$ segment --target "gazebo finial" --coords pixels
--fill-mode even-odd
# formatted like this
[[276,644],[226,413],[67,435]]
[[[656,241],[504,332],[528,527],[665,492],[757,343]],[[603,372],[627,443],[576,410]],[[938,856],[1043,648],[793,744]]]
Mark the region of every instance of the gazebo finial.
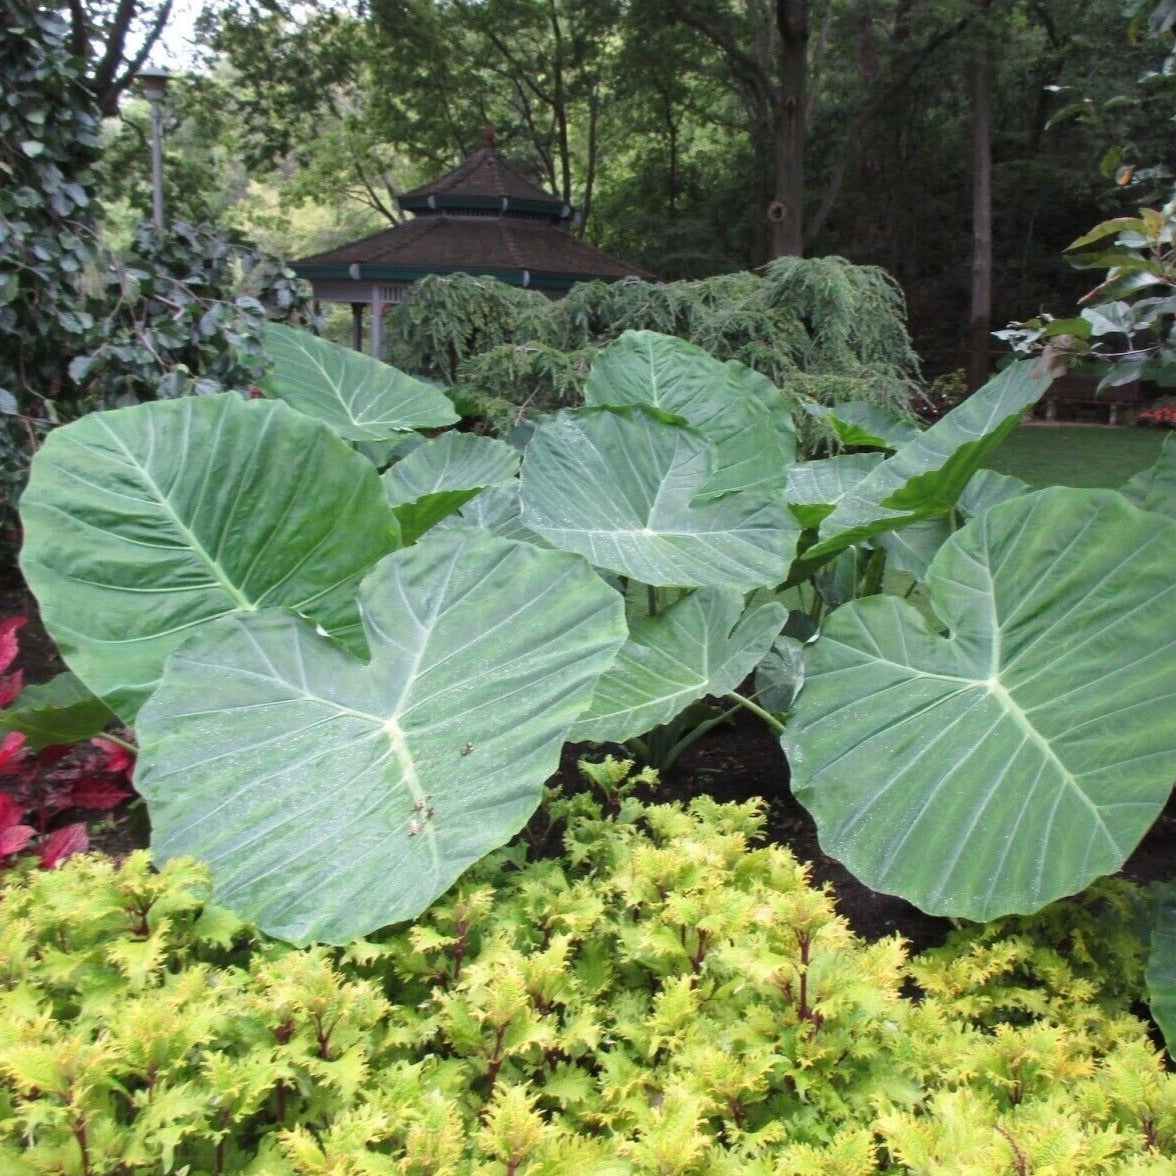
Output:
[[493,125],[487,124],[484,129],[484,148],[495,149],[495,130]]

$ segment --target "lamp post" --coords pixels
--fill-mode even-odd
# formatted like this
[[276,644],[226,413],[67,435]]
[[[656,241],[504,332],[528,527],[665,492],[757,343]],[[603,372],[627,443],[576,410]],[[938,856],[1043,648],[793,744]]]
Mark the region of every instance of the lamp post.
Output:
[[154,225],[158,231],[163,229],[163,123],[162,104],[165,97],[170,76],[167,70],[156,67],[148,67],[139,71],[138,76],[144,94],[150,104],[151,114],[152,205]]

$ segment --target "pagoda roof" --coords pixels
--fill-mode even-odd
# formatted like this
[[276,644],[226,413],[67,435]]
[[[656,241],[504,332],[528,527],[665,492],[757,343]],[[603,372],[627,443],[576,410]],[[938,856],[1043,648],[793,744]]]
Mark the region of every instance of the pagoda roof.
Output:
[[573,209],[535,184],[499,157],[493,145],[488,143],[450,172],[399,197],[398,202],[403,210],[424,213],[428,210],[496,208],[501,211],[518,211],[536,213],[546,213],[556,219],[570,219]]
[[362,239],[294,262],[292,267],[302,278],[384,282],[413,282],[429,274],[464,273],[493,276],[511,284],[554,291],[566,290],[574,282],[598,279],[609,281],[631,276],[656,281],[656,277],[591,246],[549,220],[521,218],[504,215],[437,215],[425,215]]

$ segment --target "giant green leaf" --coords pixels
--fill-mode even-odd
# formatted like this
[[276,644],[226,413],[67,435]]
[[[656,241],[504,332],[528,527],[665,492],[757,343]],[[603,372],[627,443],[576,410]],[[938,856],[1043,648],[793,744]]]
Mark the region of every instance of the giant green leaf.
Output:
[[[936,515],[913,522],[896,530],[881,533],[873,540],[885,550],[889,567],[923,580],[935,554],[953,531],[953,519],[948,515]],[[959,516],[973,517],[1008,499],[1030,492],[1031,487],[1019,479],[982,468],[975,473],[960,495],[957,504]]]
[[791,510],[805,528],[815,528],[833,511],[844,496],[885,460],[879,453],[858,454],[842,454],[828,458],[797,462],[788,468],[786,480],[786,499]]
[[781,502],[751,493],[730,494],[712,502],[696,503],[697,494],[712,472],[710,445],[695,431],[652,418],[642,411],[622,412],[584,410],[559,414],[540,423],[526,451],[522,477],[523,523],[557,547],[579,552],[602,568],[658,586],[725,586],[746,590],[781,582],[794,552],[799,528]]
[[838,609],[810,653],[807,678],[782,741],[791,765],[793,791],[816,818],[822,846],[874,889],[901,895],[925,910],[983,920],[1008,912],[1029,912],[1118,868],[1163,807],[1176,773],[1173,709],[1176,704],[1176,629],[1155,622],[1176,612],[1176,522],[1140,511],[1115,492],[1052,488],[996,505],[959,530],[938,552],[926,579],[927,601],[948,633],[932,632],[913,608],[896,598],[873,597]]
[[657,614],[636,621],[613,666],[601,676],[590,705],[572,729],[571,739],[620,743],[669,722],[692,703],[708,695],[724,695],[735,689],[765,655],[788,616],[782,604],[766,603],[745,614],[743,595],[734,589],[706,588],[697,590]]
[[303,613],[343,639],[359,638],[353,595],[360,576],[396,544],[396,526],[372,465],[321,425],[277,402],[246,401],[234,394],[153,403],[90,415],[51,433],[35,459],[21,507],[25,538],[21,567],[39,602],[45,626],[78,677],[128,723],[158,680],[165,659],[199,624],[231,612],[279,605]]
[[838,441],[844,446],[892,451],[919,436],[920,428],[912,421],[898,418],[881,406],[867,401],[849,401],[833,405],[829,412],[829,422]]
[[810,559],[830,554],[869,537],[919,520],[952,511],[967,482],[1021,419],[1026,409],[1038,400],[1050,383],[1050,377],[1039,374],[1032,360],[1010,366],[924,432],[907,443],[854,486],[838,502],[835,509],[821,522],[819,541],[804,554]]
[[1176,433],[1165,436],[1159,458],[1153,466],[1133,476],[1122,488],[1122,493],[1143,509],[1176,517]]
[[427,442],[399,461],[382,475],[385,493],[400,524],[403,543],[407,545],[473,498],[486,486],[512,480],[520,464],[520,454],[504,442],[477,435],[449,431]]
[[307,332],[272,323],[265,326],[264,348],[274,365],[260,384],[266,394],[284,401],[296,410],[324,423],[343,439],[369,442],[387,440],[412,429],[441,427],[459,420],[451,402],[438,388],[364,354],[317,337]]
[[626,635],[621,600],[577,557],[470,532],[431,535],[382,561],[363,581],[358,602],[372,660],[362,665],[298,618],[276,610],[240,615],[205,627],[170,658],[160,687],[139,715],[140,759],[134,782],[150,807],[153,852],[159,859],[191,854],[210,863],[217,900],[279,939],[340,943],[420,912],[473,862],[514,834],[533,812],[573,721],[589,700],[598,675],[611,661]]
[[444,517],[434,527],[439,531],[476,527],[485,532],[503,538],[529,542],[542,547],[550,546],[541,536],[525,527],[521,520],[520,487],[518,479],[488,486],[457,511]]
[[681,339],[651,331],[627,331],[597,355],[583,390],[586,406],[646,405],[681,419],[700,431],[714,447],[714,472],[698,493],[705,499],[744,489],[768,490],[784,485],[786,468],[796,455],[795,429],[787,413],[772,411],[783,396],[765,376],[735,361],[721,362],[700,348]]
[[1154,883],[1151,888],[1153,904],[1153,916],[1145,977],[1151,1014],[1164,1036],[1170,1056],[1176,1056],[1176,883]]
[[30,750],[39,750],[48,746],[76,743],[100,734],[115,717],[108,706],[98,698],[72,673],[67,672],[57,675],[47,683],[27,686],[9,707],[0,712],[0,729],[22,733]]

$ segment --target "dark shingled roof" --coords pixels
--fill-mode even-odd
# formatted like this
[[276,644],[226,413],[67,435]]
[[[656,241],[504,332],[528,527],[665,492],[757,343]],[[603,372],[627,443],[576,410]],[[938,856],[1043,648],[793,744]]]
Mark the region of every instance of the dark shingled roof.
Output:
[[478,150],[452,171],[401,196],[399,202],[402,208],[411,209],[427,205],[428,197],[473,197],[505,198],[550,205],[557,217],[564,207],[562,203],[500,159],[494,147],[487,145]]
[[553,293],[566,291],[573,282],[600,279],[609,281],[631,276],[656,281],[656,276],[601,252],[566,230],[573,211],[501,160],[489,142],[448,174],[399,198],[400,207],[415,214],[413,219],[344,246],[294,261],[294,272],[307,279],[402,283],[415,281],[429,274],[488,274],[514,285],[540,288]]
[[327,269],[345,271],[359,263],[365,277],[375,280],[415,280],[425,273],[517,274],[530,273],[529,285],[549,285],[544,279],[570,277],[574,280],[615,279],[631,276],[657,280],[639,268],[627,265],[548,222],[500,217],[431,216],[421,217],[341,247],[297,261],[294,268],[304,276],[335,276],[320,272]]

